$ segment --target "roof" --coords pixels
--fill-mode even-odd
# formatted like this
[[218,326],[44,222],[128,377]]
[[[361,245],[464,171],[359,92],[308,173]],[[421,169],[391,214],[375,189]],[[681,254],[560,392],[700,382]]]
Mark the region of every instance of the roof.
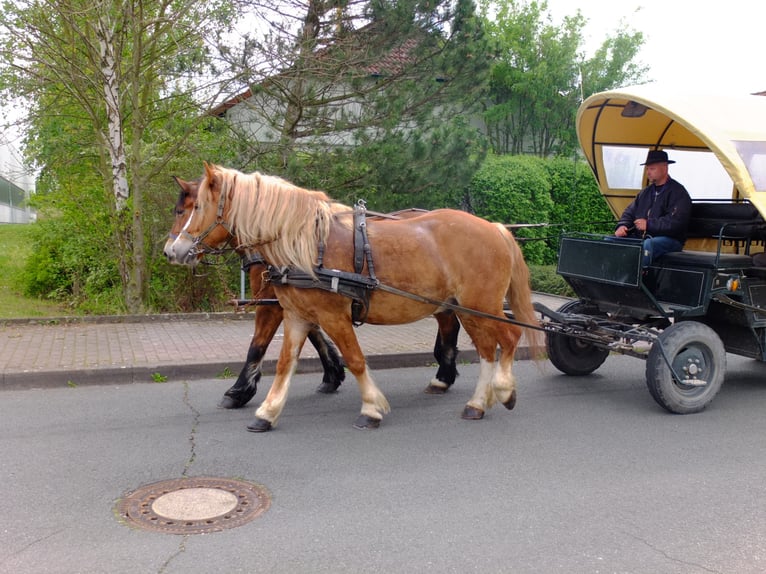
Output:
[[577,132],[582,150],[597,179],[600,189],[616,213],[625,202],[612,202],[610,196],[620,196],[620,190],[609,189],[603,157],[605,146],[616,145],[671,150],[704,150],[713,152],[733,183],[734,195],[750,200],[762,214],[766,214],[766,98],[750,94],[724,94],[671,91],[655,84],[647,84],[598,93],[591,96],[582,103],[577,113]]
[[[406,66],[413,61],[413,51],[419,46],[419,40],[415,38],[409,38],[392,48],[371,64],[363,66],[357,69],[372,77],[391,76],[402,72]],[[249,88],[223,102],[210,110],[209,115],[220,116],[230,109],[238,104],[248,100],[253,95],[252,90]],[[356,38],[362,45],[362,49],[369,47],[370,42],[363,39],[370,33],[370,27],[365,27],[364,29],[357,31]],[[333,48],[329,47],[321,50],[320,52],[328,52]]]

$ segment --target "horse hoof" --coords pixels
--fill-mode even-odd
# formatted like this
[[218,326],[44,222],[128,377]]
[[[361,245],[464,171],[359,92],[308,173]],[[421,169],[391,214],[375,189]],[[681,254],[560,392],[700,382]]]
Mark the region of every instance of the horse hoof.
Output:
[[354,428],[362,430],[370,430],[379,428],[382,419],[377,419],[370,417],[366,415],[359,415],[353,425]]
[[317,388],[317,393],[328,394],[332,394],[336,392],[340,385],[340,383],[332,383],[323,381]]
[[426,388],[424,392],[427,394],[438,395],[443,395],[447,393],[448,387],[433,384],[429,384]]
[[237,409],[241,408],[247,404],[225,395],[218,404],[218,408],[225,409]]
[[484,415],[484,411],[475,407],[470,406],[466,405],[462,413],[461,418],[465,420],[479,420],[483,419]]
[[269,431],[273,429],[271,422],[264,419],[257,418],[247,426],[247,430],[250,432],[260,433]]
[[510,397],[508,401],[502,404],[509,410],[512,410],[515,406],[517,397],[516,390],[513,390]]

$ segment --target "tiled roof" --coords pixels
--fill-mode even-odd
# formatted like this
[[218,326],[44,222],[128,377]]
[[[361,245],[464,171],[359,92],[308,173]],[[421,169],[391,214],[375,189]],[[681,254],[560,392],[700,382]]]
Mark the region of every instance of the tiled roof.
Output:
[[364,67],[363,70],[373,76],[379,76],[400,73],[406,65],[412,61],[411,55],[413,50],[417,47],[418,43],[416,39],[412,38],[407,40],[402,44],[394,48],[381,58],[373,65]]
[[[404,69],[406,65],[412,61],[412,53],[418,44],[418,39],[411,38],[406,40],[398,46],[393,48],[372,65],[364,66],[360,69],[372,77],[394,75],[399,73]],[[252,92],[250,88],[225,101],[210,110],[209,114],[215,116],[220,116],[230,109],[238,104],[247,100],[252,96]]]

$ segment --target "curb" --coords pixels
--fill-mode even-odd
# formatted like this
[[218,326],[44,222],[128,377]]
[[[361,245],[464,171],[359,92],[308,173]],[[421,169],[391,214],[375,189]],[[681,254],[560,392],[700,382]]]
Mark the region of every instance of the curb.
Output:
[[[185,380],[217,379],[235,381],[245,361],[233,362],[214,362],[178,365],[173,364],[133,367],[108,367],[62,371],[57,370],[4,373],[0,376],[0,389],[7,390],[47,389],[53,388],[144,383],[157,383]],[[366,356],[368,366],[373,370],[426,367],[437,365],[432,353],[421,352],[371,355]],[[295,374],[322,373],[323,367],[319,358],[300,359]],[[459,363],[479,363],[479,357],[474,349],[460,350]],[[263,360],[262,369],[265,376],[274,376],[277,359]],[[517,350],[515,360],[531,360],[529,348],[520,346]],[[154,376],[159,374],[167,380],[161,381],[154,380]],[[232,376],[221,376],[228,371]]]

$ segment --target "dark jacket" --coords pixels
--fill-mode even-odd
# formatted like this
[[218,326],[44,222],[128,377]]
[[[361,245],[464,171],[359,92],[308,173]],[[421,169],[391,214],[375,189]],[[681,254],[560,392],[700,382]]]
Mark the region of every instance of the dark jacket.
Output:
[[634,228],[634,220],[643,218],[647,219],[646,236],[668,236],[676,239],[683,243],[687,236],[687,229],[691,213],[691,199],[684,185],[669,177],[665,184],[659,187],[660,192],[656,193],[657,188],[653,183],[641,191],[623,213],[615,228],[625,225],[629,230],[628,235],[632,237],[642,237],[642,232]]

